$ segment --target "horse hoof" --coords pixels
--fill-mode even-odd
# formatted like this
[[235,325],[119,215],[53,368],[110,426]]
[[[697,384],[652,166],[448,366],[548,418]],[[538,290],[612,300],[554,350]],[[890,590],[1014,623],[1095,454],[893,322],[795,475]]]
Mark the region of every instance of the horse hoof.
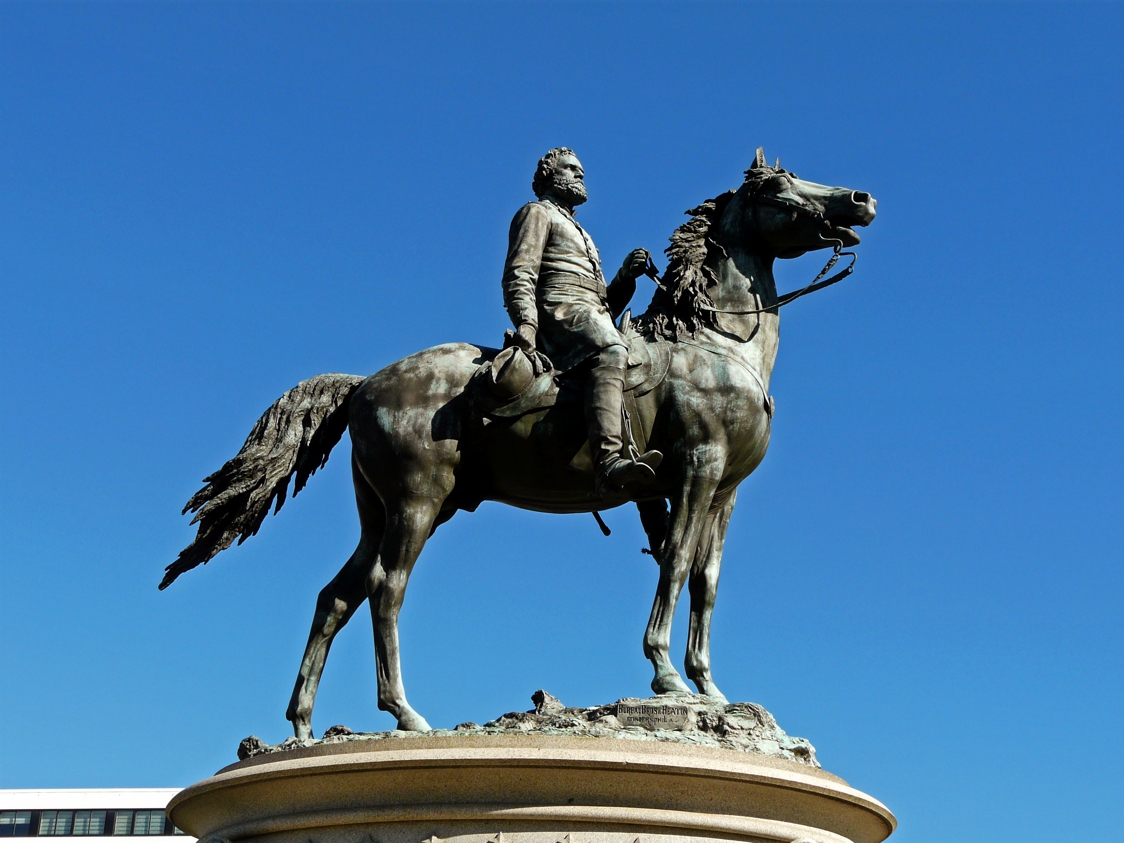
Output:
[[725,696],[710,679],[700,680],[696,679],[692,679],[698,689],[698,693],[722,705],[728,705],[729,701]]
[[408,714],[405,714],[398,718],[397,729],[401,731],[416,732],[426,732],[431,731],[431,728],[425,719],[420,715],[412,711]]
[[677,673],[673,673],[669,675],[656,676],[651,683],[652,690],[658,695],[674,693],[684,693],[691,694],[692,692]]
[[705,696],[724,706],[729,704],[728,699],[716,687],[712,687],[710,690],[702,692],[704,696]]

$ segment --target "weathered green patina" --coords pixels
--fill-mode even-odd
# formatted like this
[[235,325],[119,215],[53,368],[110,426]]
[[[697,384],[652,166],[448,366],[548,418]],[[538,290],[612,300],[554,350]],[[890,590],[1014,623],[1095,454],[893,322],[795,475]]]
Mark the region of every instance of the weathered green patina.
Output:
[[671,238],[669,267],[648,309],[634,326],[643,342],[668,348],[668,372],[658,383],[632,393],[628,403],[632,437],[638,450],[655,449],[664,455],[652,482],[639,489],[597,487],[582,400],[560,400],[511,418],[488,417],[468,385],[499,351],[463,343],[442,345],[405,358],[369,377],[321,374],[282,395],[258,422],[239,454],[211,476],[184,509],[197,512],[198,536],[169,568],[161,586],[256,532],[273,503],[279,508],[294,477],[294,494],[325,460],[346,429],[351,433],[353,474],[362,532],[356,551],[319,595],[312,628],[287,715],[299,739],[309,738],[315,694],[332,639],[363,602],[370,604],[374,625],[379,707],[396,717],[400,730],[427,730],[429,725],[407,702],[400,669],[397,620],[411,569],[431,532],[460,509],[472,511],[484,499],[556,514],[600,510],[635,500],[661,573],[642,648],[654,667],[653,689],[657,694],[689,691],[669,659],[671,624],[680,591],[688,584],[691,614],[685,670],[701,694],[726,702],[710,674],[709,632],[724,541],[738,486],[763,460],[769,441],[773,404],[767,390],[778,346],[778,297],[773,276],[773,261],[818,249],[858,244],[853,226],[871,223],[876,203],[867,193],[809,183],[765,162],[761,150],[741,186],[699,206]]

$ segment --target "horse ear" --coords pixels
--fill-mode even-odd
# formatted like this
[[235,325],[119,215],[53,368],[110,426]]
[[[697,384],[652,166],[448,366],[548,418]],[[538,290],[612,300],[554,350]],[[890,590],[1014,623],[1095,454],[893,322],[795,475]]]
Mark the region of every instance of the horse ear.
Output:
[[763,147],[757,147],[755,161],[751,169],[767,168],[767,164],[764,153]]
[[779,157],[777,157],[775,163],[774,168],[779,170],[781,168],[780,164]]

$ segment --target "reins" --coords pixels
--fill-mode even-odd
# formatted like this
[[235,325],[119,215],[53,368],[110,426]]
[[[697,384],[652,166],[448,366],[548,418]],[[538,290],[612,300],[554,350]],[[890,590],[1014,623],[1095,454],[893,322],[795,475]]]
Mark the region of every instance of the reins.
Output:
[[[807,286],[778,297],[776,303],[768,307],[743,310],[730,310],[711,307],[704,304],[698,304],[699,309],[720,314],[737,315],[752,315],[768,312],[788,304],[803,296],[822,289],[834,284],[853,273],[857,257],[854,252],[843,250],[841,241],[835,241],[834,253],[817,276]],[[842,256],[848,256],[852,259],[847,266],[834,275],[821,281],[824,277],[836,264]]]

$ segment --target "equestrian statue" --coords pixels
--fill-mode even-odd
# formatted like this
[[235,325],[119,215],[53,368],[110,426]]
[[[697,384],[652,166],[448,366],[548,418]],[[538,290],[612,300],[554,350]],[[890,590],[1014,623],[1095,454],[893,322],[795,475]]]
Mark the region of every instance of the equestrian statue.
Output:
[[[574,216],[587,197],[582,166],[571,150],[558,147],[541,158],[532,184],[536,198],[514,216],[503,280],[504,303],[514,324],[501,349],[454,342],[415,353],[367,377],[327,373],[302,382],[281,396],[259,419],[239,453],[211,476],[183,509],[195,513],[196,538],[167,569],[159,588],[257,532],[270,509],[280,510],[292,482],[295,496],[348,430],[352,441],[352,472],[362,533],[355,551],[318,597],[312,627],[286,716],[299,740],[309,739],[315,694],[333,638],[365,600],[373,618],[379,708],[394,716],[400,730],[427,731],[428,723],[407,703],[401,671],[397,622],[409,575],[428,537],[459,510],[473,511],[485,499],[548,513],[594,512],[634,502],[661,572],[642,647],[653,666],[655,693],[691,692],[669,658],[671,624],[680,592],[688,585],[690,612],[685,671],[701,694],[726,702],[710,674],[709,632],[725,538],[739,484],[761,463],[769,442],[774,403],[767,390],[777,351],[780,306],[848,275],[859,239],[853,228],[873,221],[877,202],[867,193],[803,181],[758,153],[742,184],[688,211],[690,219],[672,234],[662,278],[646,250],[633,250],[608,285],[593,241]],[[826,248],[834,253],[815,281],[792,293],[777,295],[773,262]],[[634,319],[625,309],[645,273],[658,285],[646,312]],[[851,265],[825,277],[841,256],[851,256]]]

